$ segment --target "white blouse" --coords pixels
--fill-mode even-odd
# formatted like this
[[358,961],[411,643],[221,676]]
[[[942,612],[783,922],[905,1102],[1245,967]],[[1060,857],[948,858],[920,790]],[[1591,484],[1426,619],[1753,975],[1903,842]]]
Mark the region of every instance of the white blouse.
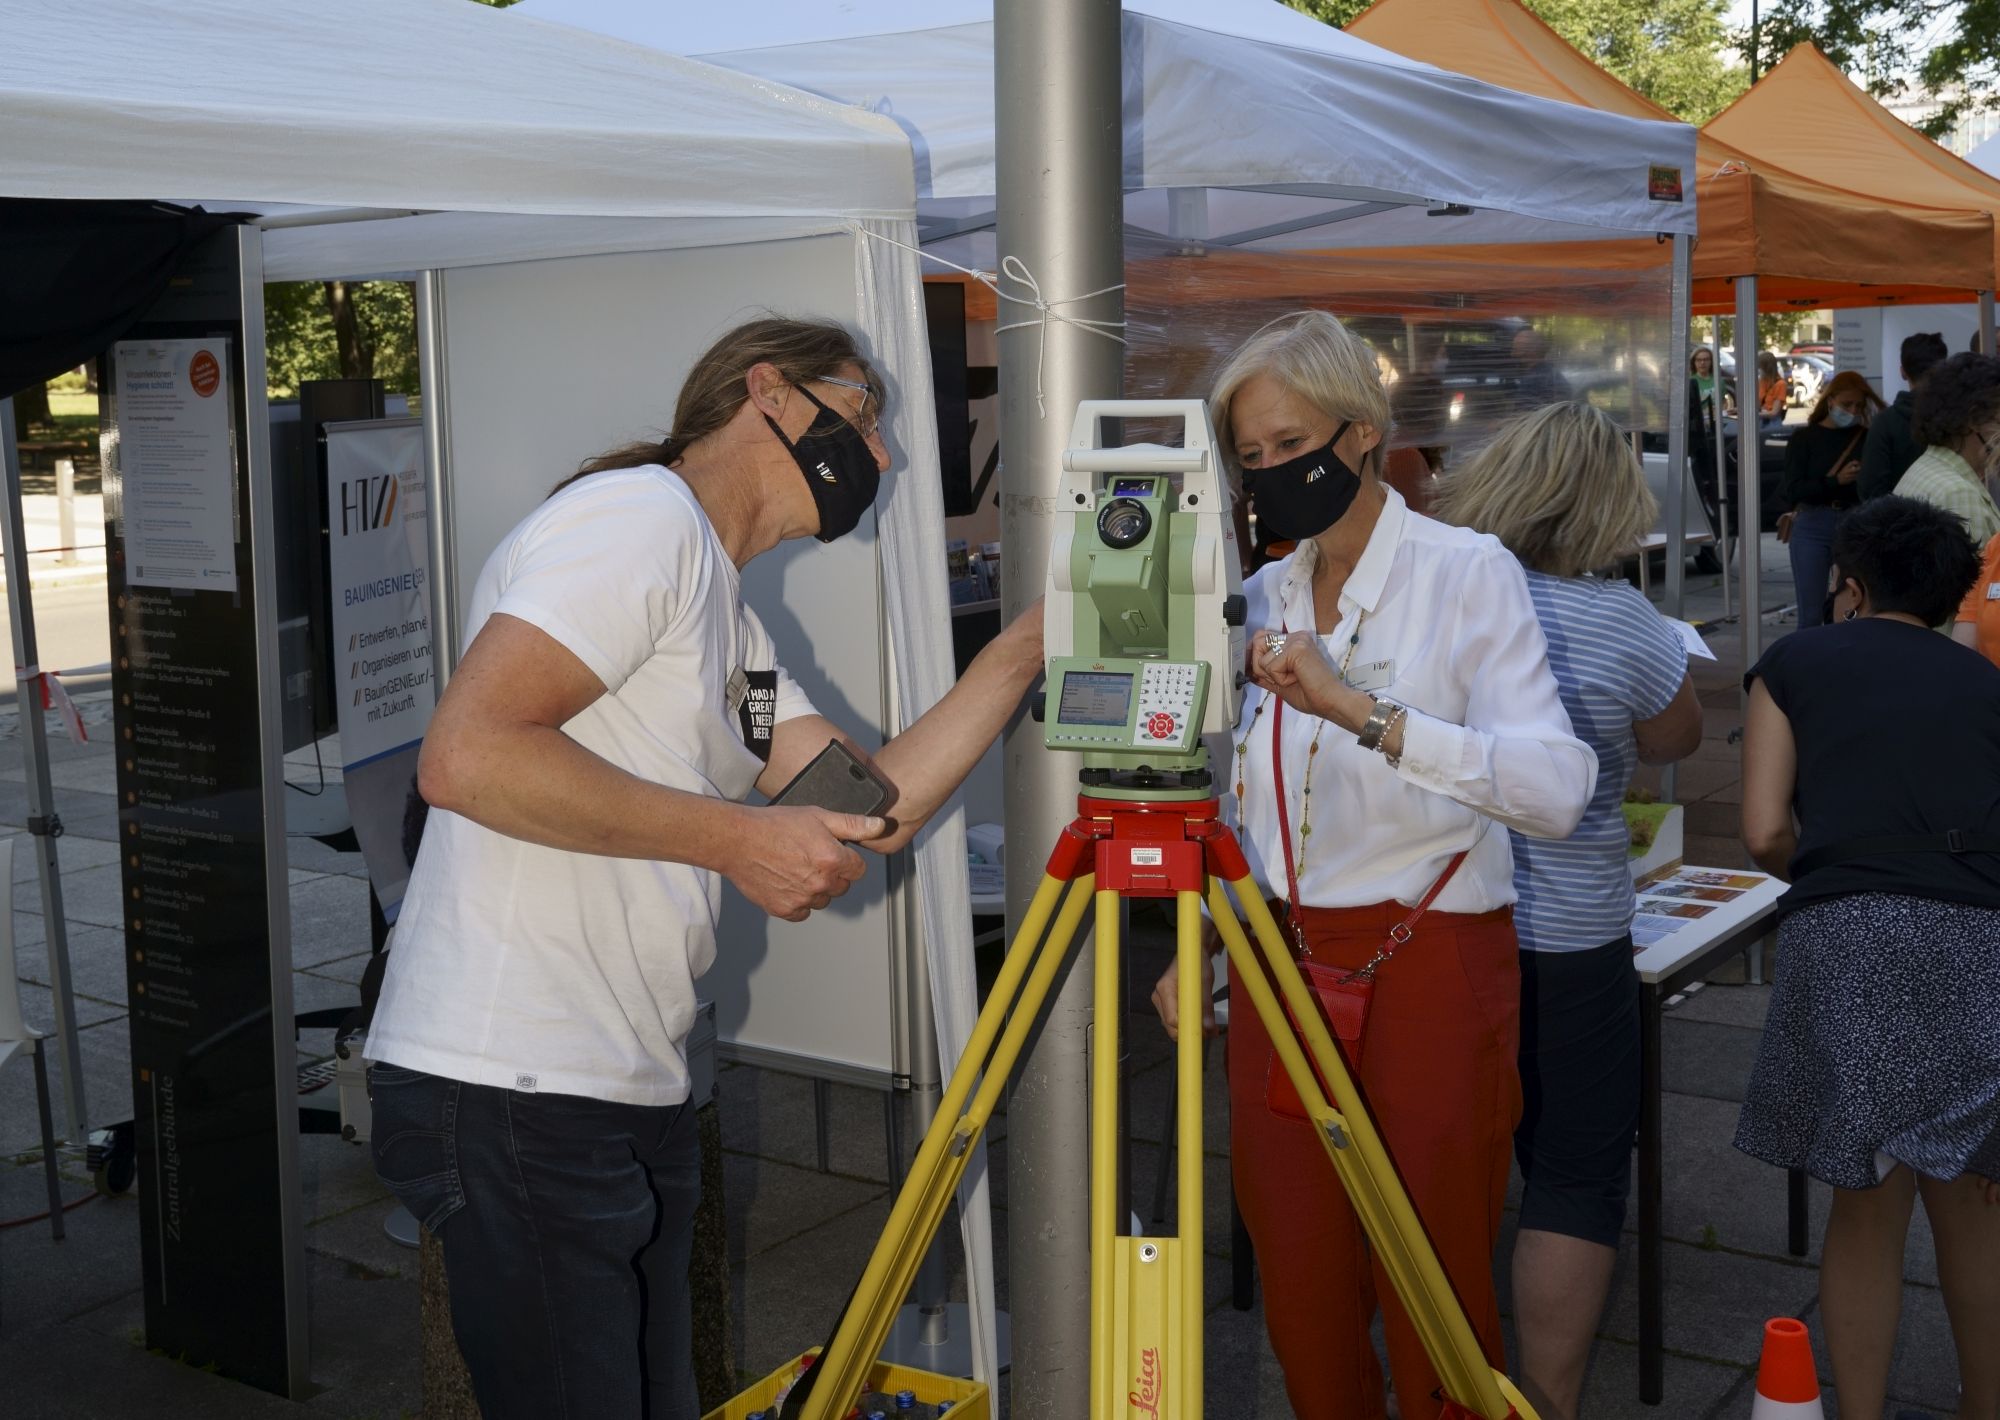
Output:
[[[1434,905],[1440,911],[1480,913],[1515,901],[1508,827],[1534,837],[1567,838],[1593,793],[1597,756],[1575,733],[1562,704],[1521,566],[1497,539],[1414,514],[1393,489],[1384,488],[1386,503],[1339,600],[1340,624],[1320,641],[1338,668],[1360,619],[1348,682],[1408,707],[1402,760],[1397,768],[1339,726],[1285,707],[1281,731],[1294,859],[1299,855],[1301,808],[1310,747],[1318,731],[1319,751],[1311,760],[1311,826],[1298,887],[1304,906],[1341,907],[1420,900],[1456,852],[1469,849],[1467,859]],[[1245,793],[1237,812],[1255,881],[1274,898],[1288,895],[1271,764],[1274,696],[1248,686],[1234,739],[1247,750],[1242,759],[1216,745],[1218,779],[1233,790],[1240,762]],[[1250,633],[1313,628],[1312,575],[1319,549],[1308,540],[1290,557],[1262,569],[1246,585]]]

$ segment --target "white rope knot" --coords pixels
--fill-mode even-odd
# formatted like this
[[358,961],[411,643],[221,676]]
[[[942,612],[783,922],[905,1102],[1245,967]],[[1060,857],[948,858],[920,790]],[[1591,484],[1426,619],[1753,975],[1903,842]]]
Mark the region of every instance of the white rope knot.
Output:
[[[968,268],[885,235],[862,228],[867,235],[964,274],[991,289],[998,300],[1032,308],[1035,317],[996,325],[996,334],[1012,330],[1033,328],[1038,331],[1036,370],[1036,400],[1038,417],[1046,418],[1043,378],[1048,327],[1051,322],[1064,324],[1123,345],[1129,343],[1121,333],[1126,327],[1125,320],[1111,321],[1070,314],[1061,309],[1126,289],[1123,281],[1069,298],[1046,299],[1031,269],[1015,255],[1003,256],[998,273]],[[1023,296],[1000,288],[1003,280],[1027,292]]]

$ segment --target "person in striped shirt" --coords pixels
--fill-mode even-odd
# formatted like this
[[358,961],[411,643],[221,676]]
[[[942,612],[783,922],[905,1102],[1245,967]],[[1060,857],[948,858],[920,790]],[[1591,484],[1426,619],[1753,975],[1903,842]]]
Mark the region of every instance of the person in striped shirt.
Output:
[[1633,552],[1658,515],[1640,463],[1611,417],[1587,405],[1561,402],[1522,416],[1504,427],[1495,442],[1446,480],[1439,518],[1494,535],[1521,561],[1564,709],[1601,766],[1593,795],[1577,830],[1564,841],[1512,835],[1522,982],[1520,1068],[1525,1103],[1514,1150],[1525,1183],[1512,1271],[1522,1388],[1546,1420],[1575,1417],[1591,1344],[1610,1285],[1628,1192],[1631,1149],[1640,1111],[1640,996],[1630,931],[1635,908],[1622,803],[1637,761],[1664,765],[1696,748],[1703,726],[1680,638],[1636,588],[1590,574]]

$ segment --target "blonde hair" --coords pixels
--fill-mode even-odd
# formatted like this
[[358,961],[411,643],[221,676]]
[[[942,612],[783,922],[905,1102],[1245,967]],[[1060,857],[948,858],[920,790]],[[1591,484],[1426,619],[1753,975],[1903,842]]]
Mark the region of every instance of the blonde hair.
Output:
[[1447,478],[1431,510],[1438,519],[1495,535],[1527,568],[1570,578],[1601,568],[1634,551],[1657,517],[1659,507],[1647,484],[1643,466],[1615,421],[1598,409],[1582,403],[1559,403],[1522,415],[1504,425],[1495,440]]
[[1254,334],[1229,357],[1217,374],[1209,406],[1227,469],[1240,482],[1241,471],[1230,426],[1231,405],[1244,384],[1260,374],[1268,374],[1329,417],[1371,425],[1383,436],[1374,457],[1386,449],[1391,423],[1390,403],[1374,350],[1326,311],[1304,310],[1271,320]]

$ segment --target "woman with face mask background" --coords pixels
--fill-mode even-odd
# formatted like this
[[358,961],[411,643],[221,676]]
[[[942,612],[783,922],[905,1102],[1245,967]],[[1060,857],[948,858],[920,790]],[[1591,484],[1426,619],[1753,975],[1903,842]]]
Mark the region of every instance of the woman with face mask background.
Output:
[[1779,520],[1779,537],[1789,546],[1800,627],[1819,626],[1830,560],[1830,545],[1842,513],[1858,504],[1862,453],[1872,412],[1884,404],[1862,375],[1844,370],[1827,383],[1804,425],[1795,430],[1787,444],[1780,496],[1792,509]]
[[[1294,950],[1314,968],[1340,975],[1360,969],[1395,935],[1405,940],[1379,969],[1360,1039],[1344,1046],[1397,1171],[1493,1365],[1504,1364],[1492,1268],[1521,1097],[1517,1065],[1520,970],[1511,913],[1515,892],[1508,828],[1557,839],[1574,831],[1595,786],[1596,756],[1571,730],[1520,564],[1497,539],[1418,516],[1380,477],[1390,409],[1371,351],[1330,314],[1304,311],[1267,324],[1223,365],[1210,405],[1221,447],[1275,531],[1298,548],[1248,581],[1251,679],[1231,747],[1221,752],[1255,879],[1280,902]],[[1386,1276],[1372,1265],[1351,1205],[1282,1075],[1256,1016],[1239,1012],[1228,1042],[1232,1174],[1263,1278],[1265,1321],[1299,1420],[1381,1420],[1385,1386],[1369,1333],[1379,1301],[1403,1420],[1433,1420],[1438,1381]],[[1153,993],[1170,1034],[1178,1034],[1175,971]]]

